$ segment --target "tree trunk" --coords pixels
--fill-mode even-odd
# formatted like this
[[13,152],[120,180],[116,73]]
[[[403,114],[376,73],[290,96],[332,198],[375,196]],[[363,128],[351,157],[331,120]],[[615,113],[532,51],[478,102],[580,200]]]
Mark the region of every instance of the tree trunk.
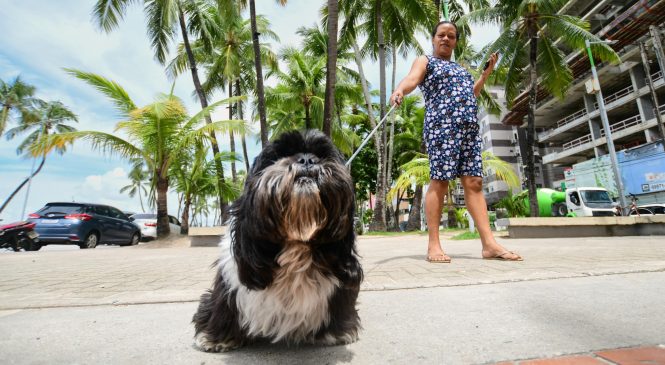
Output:
[[440,21],[441,17],[441,7],[440,0],[434,0],[434,2],[436,9],[436,14],[437,18],[435,19],[433,24],[437,24]]
[[[195,60],[188,37],[183,11],[178,3],[179,9],[179,22],[183,39],[183,41],[192,75],[194,86],[202,108],[204,109],[208,107],[207,99],[203,91],[198,74]],[[217,177],[218,197],[220,204],[222,216],[226,213],[227,203],[222,195],[224,180],[224,173],[221,161],[218,156],[220,152],[215,133],[211,131],[210,135],[213,154],[215,157],[215,168]],[[205,116],[206,124],[211,124],[212,120],[209,114]]]
[[530,48],[530,79],[529,102],[527,129],[526,167],[528,191],[530,206],[530,217],[538,217],[539,215],[535,177],[535,158],[533,149],[537,147],[535,139],[535,112],[537,101],[537,72],[536,68],[537,54],[537,30],[534,23],[529,24]]
[[145,210],[142,202],[141,191],[141,185],[139,185],[138,190],[138,194],[140,202],[141,209],[144,214],[145,212]]
[[158,238],[167,237],[170,233],[170,229],[168,215],[167,203],[168,181],[168,176],[162,176],[165,175],[161,170],[157,172],[157,233]]
[[268,143],[268,132],[265,101],[262,68],[260,55],[259,36],[256,21],[255,0],[249,0],[250,10],[250,16],[252,36],[253,41],[254,59],[257,81],[257,93],[260,124],[260,134],[262,147],[265,147]]
[[[45,156],[42,156],[42,160],[39,165],[37,169],[18,186],[8,197],[0,208],[0,213],[6,208],[9,203],[22,188],[33,178],[40,172],[45,163]],[[19,218],[23,220],[24,217]]]
[[[385,202],[386,193],[385,178],[385,164],[381,160],[378,168],[375,198],[376,196],[375,208],[373,212],[373,219],[370,225],[370,230],[375,231],[386,231]],[[380,98],[379,102],[380,110],[380,121],[385,115],[385,99],[386,95],[385,78],[385,50],[383,30],[381,10],[381,6],[382,0],[377,0],[376,12],[377,22],[377,30],[379,46],[380,88]],[[379,127],[381,135],[380,142],[378,149],[378,156],[384,156],[384,149],[386,137],[386,127]],[[380,160],[384,158],[378,158]]]
[[[391,188],[392,182],[392,165],[394,152],[393,151],[394,144],[395,118],[395,112],[393,112],[389,118],[390,122],[390,127],[388,137],[388,141],[386,150],[386,168],[385,181],[386,190]],[[395,90],[396,74],[396,51],[395,47],[392,47],[393,54],[392,55],[392,72],[391,89],[391,93]],[[396,228],[399,230],[399,220],[395,219],[393,222]],[[398,212],[399,208],[399,199],[396,204],[395,212]],[[395,217],[399,217],[397,213],[395,213]]]
[[8,119],[9,115],[10,107],[9,105],[5,104],[2,109],[2,113],[0,115],[0,135],[1,137],[7,124]]
[[[244,132],[241,136],[241,141],[243,153],[244,162],[245,162],[246,173],[248,174],[250,169],[250,165],[248,155],[246,141]],[[239,100],[237,103],[238,105],[237,107],[239,119],[244,120],[243,110],[243,106],[242,101]],[[236,79],[236,94],[240,97],[240,84],[239,79]]]
[[414,196],[406,228],[407,231],[416,231],[421,229],[421,216],[420,212],[422,203],[423,187],[417,184],[414,194]]
[[338,0],[328,0],[328,19],[327,30],[328,34],[327,55],[326,80],[326,87],[324,103],[323,128],[323,133],[330,138],[332,130],[332,120],[335,97],[336,71],[337,57],[337,50],[338,46],[337,42],[338,22]]
[[[354,56],[359,74],[369,121],[372,129],[376,127],[369,90],[362,65],[362,61],[360,58],[360,50],[356,40],[352,42]],[[376,151],[378,168],[376,181],[377,183],[377,192],[384,189],[379,189],[379,185],[384,181],[383,164],[383,154],[381,148],[382,145],[380,135],[376,132],[373,136],[374,140],[374,146]],[[385,230],[385,218],[381,219],[378,224],[379,228],[375,229],[376,225],[374,224],[376,215],[373,213],[373,217],[369,230]],[[372,208],[374,213],[376,211],[376,206],[370,208]],[[382,211],[384,205],[382,205]]]
[[186,198],[184,203],[184,207],[181,218],[181,227],[180,234],[188,234],[189,224],[189,213],[191,205],[191,198]]
[[[233,131],[229,131],[230,151],[234,159],[235,157],[235,139]],[[235,160],[231,159],[231,167],[232,181],[235,182],[237,181],[237,177],[236,170]],[[229,88],[228,92],[229,94],[229,98],[232,98],[234,96],[233,91],[233,82],[229,80]],[[233,119],[234,111],[233,105],[229,105],[229,119]]]
[[304,106],[305,112],[305,129],[307,130],[311,129],[311,123],[310,108],[309,104],[307,104]]

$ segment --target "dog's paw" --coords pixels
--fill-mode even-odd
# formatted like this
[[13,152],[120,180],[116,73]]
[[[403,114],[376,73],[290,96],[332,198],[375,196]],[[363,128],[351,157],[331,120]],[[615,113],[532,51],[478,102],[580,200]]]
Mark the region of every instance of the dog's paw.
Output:
[[198,349],[205,352],[225,352],[239,348],[241,344],[234,340],[230,340],[223,342],[217,342],[211,341],[205,333],[200,333],[195,336],[194,342],[194,346]]
[[346,333],[340,334],[336,334],[328,333],[323,336],[316,341],[315,342],[316,344],[330,346],[341,345],[345,345],[350,344],[355,342],[359,339],[358,330],[353,330]]

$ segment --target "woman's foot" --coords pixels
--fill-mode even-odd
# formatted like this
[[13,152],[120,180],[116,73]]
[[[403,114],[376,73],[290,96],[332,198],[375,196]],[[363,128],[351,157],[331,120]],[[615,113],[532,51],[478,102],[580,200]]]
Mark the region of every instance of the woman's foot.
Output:
[[506,249],[502,246],[495,242],[494,244],[488,245],[482,249],[482,259],[490,259],[508,261],[523,261],[523,258],[518,254],[514,252],[510,251]]
[[451,258],[445,254],[440,245],[440,242],[435,244],[429,244],[428,248],[428,252],[426,260],[431,263],[451,263]]
[[449,263],[451,262],[451,258],[444,253],[440,253],[442,254],[436,254],[432,255],[428,254],[426,261],[430,262],[431,263]]

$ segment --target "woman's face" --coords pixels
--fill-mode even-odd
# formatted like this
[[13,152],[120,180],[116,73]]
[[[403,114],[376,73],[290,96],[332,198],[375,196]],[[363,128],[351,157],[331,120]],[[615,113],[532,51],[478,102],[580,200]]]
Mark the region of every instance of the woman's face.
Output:
[[445,23],[438,26],[435,36],[432,40],[434,55],[440,58],[450,59],[453,51],[456,45],[457,39],[457,33],[455,27],[451,24]]

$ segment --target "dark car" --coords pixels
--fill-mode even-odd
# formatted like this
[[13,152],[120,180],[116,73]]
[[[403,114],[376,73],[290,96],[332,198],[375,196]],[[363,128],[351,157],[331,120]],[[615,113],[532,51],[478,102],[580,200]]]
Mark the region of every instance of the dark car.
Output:
[[100,243],[109,244],[117,244],[122,246],[137,245],[141,237],[140,228],[135,224],[122,211],[110,206],[97,204],[62,202],[52,202],[47,204],[37,212],[29,215],[27,220],[36,223],[35,230],[40,236],[40,243],[44,245],[49,244],[77,244],[81,249],[94,248]]

